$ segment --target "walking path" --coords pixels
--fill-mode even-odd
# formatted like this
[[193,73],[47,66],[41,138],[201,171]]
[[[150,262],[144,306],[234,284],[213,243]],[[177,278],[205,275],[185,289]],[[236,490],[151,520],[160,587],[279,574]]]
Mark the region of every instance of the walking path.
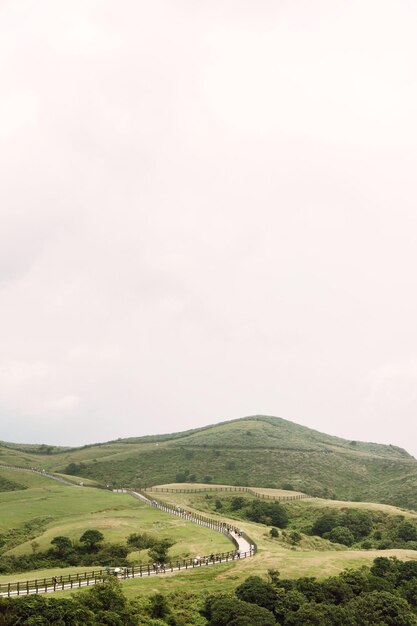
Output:
[[10,465],[0,464],[0,468],[4,468],[8,469],[28,471],[49,478],[67,485],[75,486],[76,487],[83,486],[82,484],[78,484],[70,481],[60,476],[51,473],[45,470],[41,470],[36,468],[30,468]]
[[[156,575],[169,574],[178,571],[216,565],[238,559],[252,557],[255,553],[256,547],[245,534],[239,529],[219,520],[207,518],[199,514],[150,499],[138,492],[128,491],[128,493],[145,504],[167,513],[175,515],[193,523],[210,528],[227,536],[233,543],[236,549],[225,553],[200,556],[185,560],[158,565],[154,564],[145,566],[126,568],[112,568],[79,574],[0,584],[0,597],[9,597],[42,593],[48,593],[93,585],[104,582],[110,575],[114,575],[120,579],[133,578]],[[48,474],[42,474],[52,478],[56,478]]]
[[161,510],[178,516],[200,525],[208,527],[217,532],[224,534],[236,545],[237,549],[236,553],[242,554],[251,552],[255,550],[254,546],[250,542],[237,528],[220,521],[206,518],[202,516],[185,510],[180,507],[173,507],[155,500],[151,500],[138,492],[131,491],[130,494],[145,503]]

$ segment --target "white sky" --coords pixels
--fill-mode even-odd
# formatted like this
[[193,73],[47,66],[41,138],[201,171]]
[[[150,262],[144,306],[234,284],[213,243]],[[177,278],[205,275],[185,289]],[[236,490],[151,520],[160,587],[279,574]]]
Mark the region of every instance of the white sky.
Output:
[[416,455],[417,371],[417,187],[417,4],[411,0],[210,0],[96,1],[82,0],[2,0],[0,12],[0,440],[77,444],[128,436],[175,431],[257,413],[278,415],[334,435],[401,445]]

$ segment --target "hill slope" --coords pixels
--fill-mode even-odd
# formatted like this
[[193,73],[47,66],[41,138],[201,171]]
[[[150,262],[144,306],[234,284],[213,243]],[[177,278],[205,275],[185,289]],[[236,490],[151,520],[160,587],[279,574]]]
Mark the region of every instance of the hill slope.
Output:
[[403,449],[394,446],[350,441],[327,435],[280,418],[265,416],[253,416],[180,433],[158,436],[132,438],[70,450],[50,451],[48,455],[32,454],[17,448],[0,449],[0,463],[7,458],[9,463],[40,466],[50,469],[98,480],[106,484],[138,487],[185,480],[278,488],[290,484],[296,489],[314,495],[354,500],[378,501],[417,509],[417,461]]

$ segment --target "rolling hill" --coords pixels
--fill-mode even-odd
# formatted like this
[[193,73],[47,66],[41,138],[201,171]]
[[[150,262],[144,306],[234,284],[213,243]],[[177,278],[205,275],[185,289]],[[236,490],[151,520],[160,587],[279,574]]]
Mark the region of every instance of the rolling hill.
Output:
[[125,439],[73,449],[48,447],[47,453],[43,455],[41,445],[34,454],[32,446],[0,444],[0,463],[37,467],[96,480],[106,485],[143,487],[161,483],[195,481],[276,488],[289,487],[313,495],[341,499],[380,502],[417,509],[417,461],[404,450],[395,446],[352,441],[324,434],[281,418],[265,416],[252,416],[179,433]]

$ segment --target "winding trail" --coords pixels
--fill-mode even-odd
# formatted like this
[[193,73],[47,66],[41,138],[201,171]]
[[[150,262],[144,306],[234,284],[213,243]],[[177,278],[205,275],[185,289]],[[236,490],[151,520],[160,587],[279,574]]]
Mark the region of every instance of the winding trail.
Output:
[[215,531],[220,532],[228,537],[237,547],[236,554],[251,553],[255,551],[254,545],[245,535],[240,533],[237,529],[233,530],[231,526],[223,522],[215,520],[208,520],[202,516],[199,516],[193,513],[188,513],[179,507],[171,507],[155,500],[151,500],[142,494],[141,493],[132,491],[131,494],[139,499],[143,502],[165,512],[173,514],[203,526],[208,527]]
[[[80,574],[5,583],[0,584],[0,597],[10,597],[43,593],[51,593],[59,591],[89,586],[104,582],[111,574],[120,579],[137,578],[160,575],[166,575],[181,571],[203,567],[215,566],[227,562],[250,557],[256,553],[256,547],[245,533],[237,528],[219,520],[207,518],[201,515],[148,498],[138,491],[125,490],[128,494],[147,505],[158,509],[166,513],[178,516],[192,523],[207,527],[228,537],[234,545],[235,549],[226,553],[197,556],[188,560],[166,563],[162,565],[154,565],[126,568],[109,568]],[[48,473],[27,468],[18,468],[14,469],[24,469],[35,472],[52,479],[77,487],[77,485]]]

